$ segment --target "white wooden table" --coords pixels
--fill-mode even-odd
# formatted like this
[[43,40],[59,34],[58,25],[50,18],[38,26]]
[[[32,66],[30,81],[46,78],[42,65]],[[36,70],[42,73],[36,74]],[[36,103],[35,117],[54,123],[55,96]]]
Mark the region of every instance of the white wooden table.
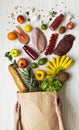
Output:
[[[71,33],[75,35],[76,39],[73,46],[71,50],[68,54],[72,57],[74,58],[75,62],[74,66],[70,69],[67,71],[70,73],[71,77],[69,81],[67,82],[62,90],[60,90],[59,94],[63,103],[63,107],[64,119],[67,130],[79,130],[79,39],[79,31],[78,33],[79,27],[79,1],[77,0],[48,0],[50,1],[46,0],[0,0],[0,130],[12,130],[13,128],[13,112],[14,106],[16,102],[17,98],[16,94],[17,90],[16,86],[12,78],[9,73],[8,68],[8,64],[10,63],[4,56],[5,52],[10,50],[12,48],[17,48],[21,49],[22,45],[20,45],[18,41],[12,42],[7,39],[7,37],[6,37],[8,32],[13,30],[17,24],[16,20],[14,25],[13,22],[15,22],[8,18],[8,15],[14,12],[15,16],[16,16],[21,13],[22,14],[29,6],[32,7],[39,8],[37,9],[47,11],[50,10],[52,8],[58,12],[71,12],[73,15],[74,13],[75,19],[73,20],[76,24],[74,30],[66,33]],[[17,5],[19,5],[19,13],[18,11],[14,11],[14,7]],[[22,54],[23,56],[25,55],[23,54]]]

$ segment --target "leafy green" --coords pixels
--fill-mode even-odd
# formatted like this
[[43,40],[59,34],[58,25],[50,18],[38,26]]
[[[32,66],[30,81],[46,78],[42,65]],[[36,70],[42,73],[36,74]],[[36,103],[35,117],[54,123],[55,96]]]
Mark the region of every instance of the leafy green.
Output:
[[10,54],[10,52],[6,52],[5,54],[5,58],[6,56],[9,60],[10,61],[11,61],[13,66],[16,68],[18,68],[18,66],[16,62],[16,60],[14,60]]
[[19,73],[24,83],[24,85],[25,83],[28,88],[28,91],[31,92],[41,91],[41,89],[39,87],[39,81],[36,80],[34,73],[31,67],[29,65],[27,68],[20,70],[19,69]]
[[49,79],[46,79],[41,82],[39,86],[40,87],[42,91],[58,91],[63,87],[63,83],[57,79],[51,79],[53,78]]
[[11,57],[10,52],[6,52],[5,54],[5,58],[6,56],[11,62],[12,60],[12,55]]
[[14,61],[13,59],[13,61],[12,65],[16,68],[18,68],[18,66],[15,59]]

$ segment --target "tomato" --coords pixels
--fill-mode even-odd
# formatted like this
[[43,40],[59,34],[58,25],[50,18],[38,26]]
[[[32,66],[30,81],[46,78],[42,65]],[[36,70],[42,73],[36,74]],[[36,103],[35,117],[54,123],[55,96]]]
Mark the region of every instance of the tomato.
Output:
[[17,21],[21,24],[22,24],[26,21],[25,20],[24,16],[20,15],[17,17]]
[[28,63],[26,59],[24,58],[20,58],[17,62],[18,68],[23,68],[27,67]]
[[15,40],[17,38],[17,34],[14,32],[9,32],[7,36],[9,40]]

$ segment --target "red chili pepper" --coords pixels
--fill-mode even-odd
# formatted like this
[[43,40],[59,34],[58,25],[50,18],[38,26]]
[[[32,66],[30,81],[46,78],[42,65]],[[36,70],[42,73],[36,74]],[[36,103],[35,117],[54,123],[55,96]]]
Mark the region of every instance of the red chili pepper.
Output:
[[58,36],[58,33],[54,33],[56,34],[52,34],[49,41],[49,44],[46,49],[45,54],[45,55],[49,55],[52,54],[53,50],[55,46],[56,41]]

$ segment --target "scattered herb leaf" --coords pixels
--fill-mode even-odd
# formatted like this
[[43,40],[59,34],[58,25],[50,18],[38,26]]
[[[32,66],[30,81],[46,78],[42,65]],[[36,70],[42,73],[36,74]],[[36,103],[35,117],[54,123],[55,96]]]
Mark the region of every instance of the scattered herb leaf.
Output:
[[6,52],[5,55],[5,57],[8,57],[10,53],[11,52]]
[[6,52],[5,54],[5,58],[6,56],[11,62],[12,60],[12,55],[11,57],[10,52]]
[[18,66],[16,62],[16,60],[14,60],[12,64],[15,68],[18,68]]
[[51,19],[53,18],[49,18],[49,21],[53,20]]
[[58,13],[54,11],[52,13],[52,17],[56,17],[54,16]]
[[28,11],[24,13],[28,14],[26,15],[29,15],[29,11]]
[[18,66],[15,59],[14,61],[12,57],[10,54],[10,52],[6,52],[5,54],[5,58],[6,56],[9,60],[10,61],[11,61],[13,66],[16,68],[18,68]]
[[26,19],[29,21],[30,21],[30,18]]
[[12,60],[12,56],[10,55],[9,54],[8,58],[11,62]]

